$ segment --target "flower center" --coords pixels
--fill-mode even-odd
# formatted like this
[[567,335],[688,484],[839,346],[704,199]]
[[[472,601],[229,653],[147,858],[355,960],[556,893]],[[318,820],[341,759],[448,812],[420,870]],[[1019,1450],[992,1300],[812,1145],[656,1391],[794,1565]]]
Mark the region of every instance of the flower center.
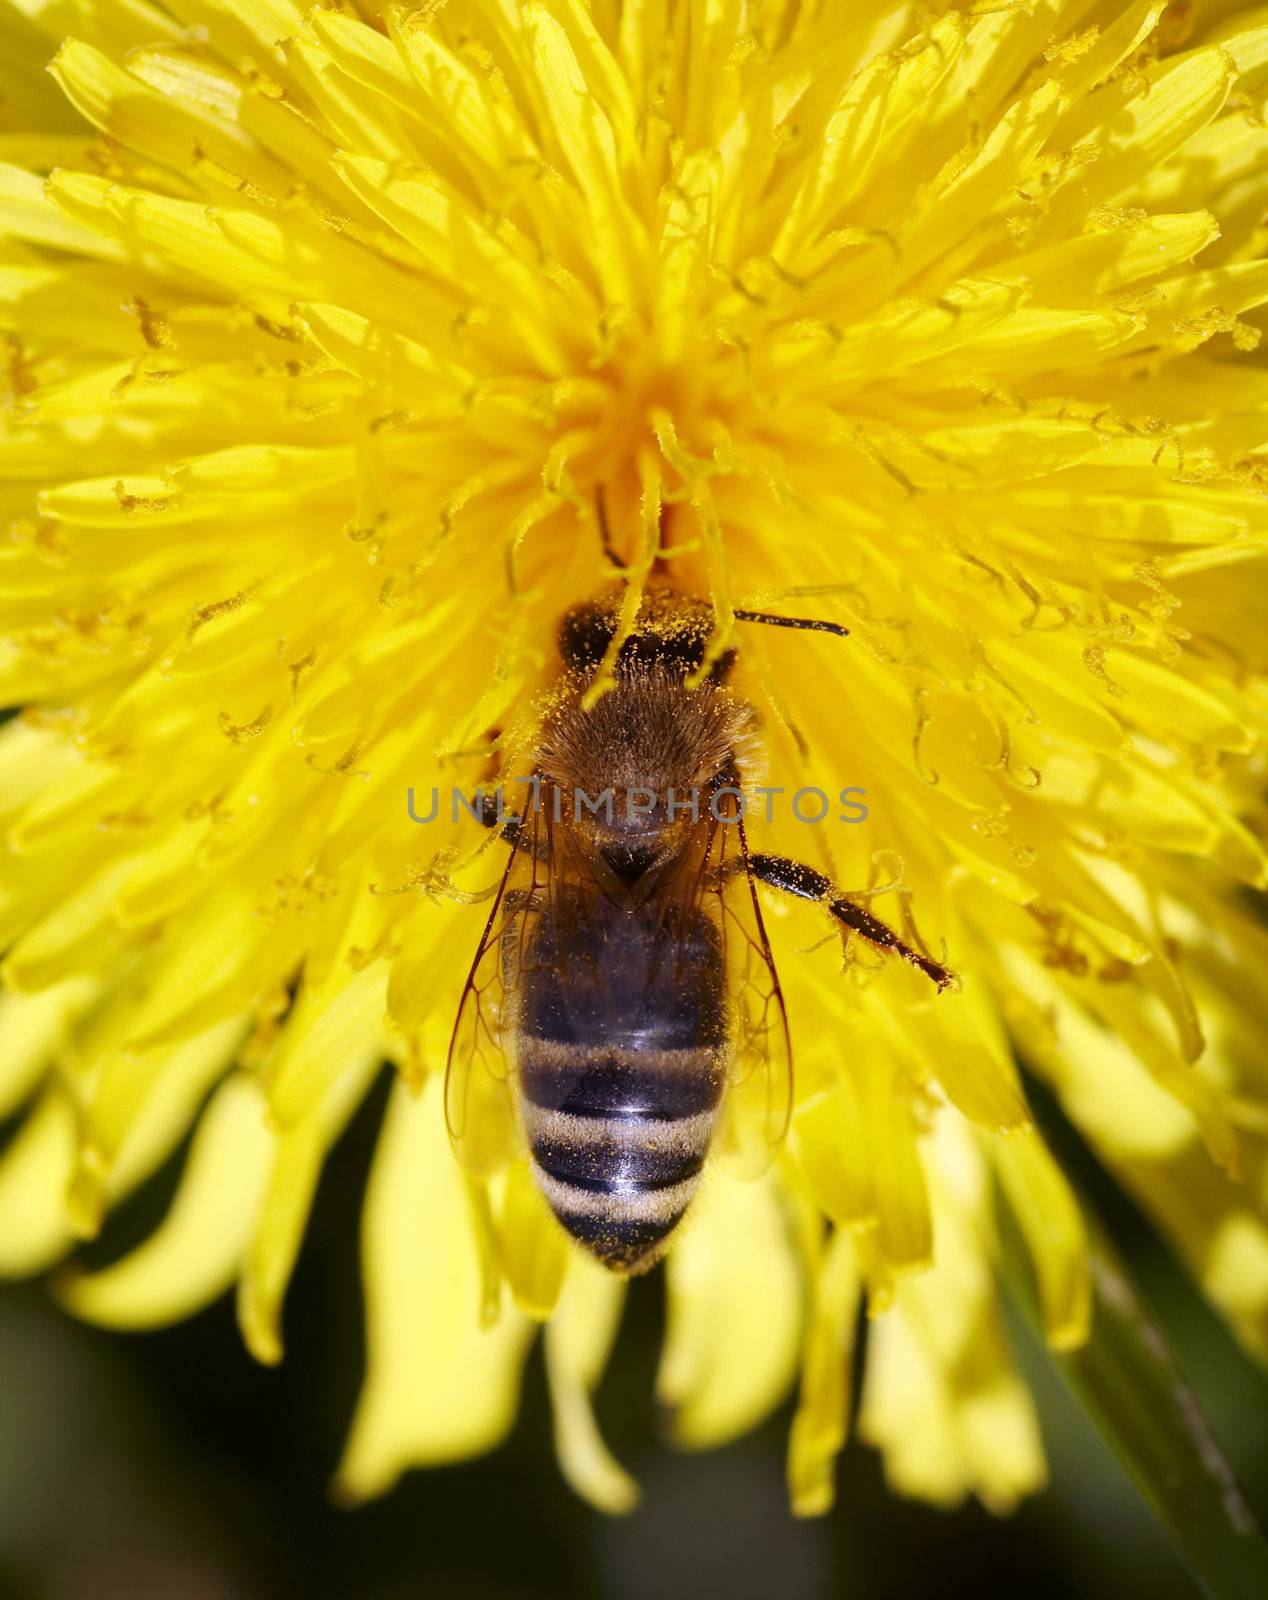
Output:
[[[650,345],[631,343],[613,351],[595,370],[593,379],[577,386],[583,398],[571,417],[577,443],[568,463],[568,474],[577,488],[588,495],[595,486],[602,485],[610,501],[628,507],[640,502],[653,477],[668,498],[679,499],[682,488],[696,477],[730,470],[736,414],[736,376],[715,343],[698,340],[689,354],[670,360]],[[626,548],[625,538],[617,538],[618,547]]]

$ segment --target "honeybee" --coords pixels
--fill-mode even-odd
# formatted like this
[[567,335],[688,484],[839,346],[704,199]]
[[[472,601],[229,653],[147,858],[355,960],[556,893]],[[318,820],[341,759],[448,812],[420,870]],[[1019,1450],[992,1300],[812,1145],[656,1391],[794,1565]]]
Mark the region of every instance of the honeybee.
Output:
[[[757,883],[821,904],[838,923],[913,964],[943,989],[952,975],[804,863],[749,851],[742,796],[756,749],[757,713],[729,687],[734,650],[707,664],[714,612],[701,598],[664,586],[646,590],[635,628],[617,652],[607,693],[586,698],[617,633],[620,593],[612,590],[567,611],[558,628],[559,686],[540,719],[524,806],[509,816],[485,796],[479,814],[509,848],[505,868],[463,992],[451,1042],[446,1082],[446,1117],[454,1146],[469,1169],[487,1176],[526,1143],[534,1179],[562,1227],[604,1265],[623,1275],[644,1272],[661,1256],[697,1191],[706,1157],[723,1144],[740,1170],[759,1171],[785,1136],[792,1105],[792,1063],[786,1009],[758,898]],[[845,633],[835,624],[738,611],[738,620]]]

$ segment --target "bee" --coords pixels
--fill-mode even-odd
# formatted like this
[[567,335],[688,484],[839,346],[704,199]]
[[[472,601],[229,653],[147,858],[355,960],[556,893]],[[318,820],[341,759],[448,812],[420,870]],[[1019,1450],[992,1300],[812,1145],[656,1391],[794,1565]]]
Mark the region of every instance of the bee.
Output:
[[[558,628],[559,682],[539,721],[523,808],[509,816],[484,795],[477,814],[508,846],[507,862],[460,1001],[446,1075],[446,1114],[452,1143],[470,1171],[490,1175],[526,1143],[534,1181],[565,1231],[604,1265],[626,1276],[644,1272],[662,1255],[697,1191],[707,1156],[720,1146],[742,1171],[760,1171],[784,1138],[793,1102],[788,1018],[757,893],[757,883],[820,904],[837,923],[918,967],[943,989],[952,975],[805,863],[749,850],[742,796],[757,753],[757,712],[728,685],[736,654],[728,648],[709,664],[714,612],[705,600],[671,587],[646,590],[635,627],[607,663],[618,625],[620,591],[609,591],[566,612]],[[835,624],[742,611],[738,620],[846,633]],[[605,693],[587,695],[606,662],[612,677]]]

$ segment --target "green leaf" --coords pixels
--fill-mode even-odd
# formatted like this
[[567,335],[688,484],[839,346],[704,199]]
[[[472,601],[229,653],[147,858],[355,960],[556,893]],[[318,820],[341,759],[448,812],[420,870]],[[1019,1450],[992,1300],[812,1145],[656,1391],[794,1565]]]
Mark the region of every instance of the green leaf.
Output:
[[[1094,1295],[1092,1334],[1082,1349],[1049,1353],[1078,1401],[1122,1463],[1150,1508],[1172,1537],[1201,1589],[1214,1600],[1263,1600],[1268,1594],[1268,1548],[1194,1391],[1184,1377],[1161,1326],[1089,1208],[1085,1196],[1080,1196],[1090,1241]],[[1042,1339],[1038,1300],[1029,1261],[1015,1218],[1002,1216],[1003,1274],[1008,1288],[1038,1336]]]

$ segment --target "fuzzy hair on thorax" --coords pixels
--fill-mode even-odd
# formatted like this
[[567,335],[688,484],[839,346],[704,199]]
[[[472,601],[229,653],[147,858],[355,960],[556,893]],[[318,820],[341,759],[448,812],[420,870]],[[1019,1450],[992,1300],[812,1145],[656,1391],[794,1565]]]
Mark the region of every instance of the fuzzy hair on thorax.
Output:
[[583,706],[584,682],[571,683],[544,715],[536,759],[543,779],[565,790],[580,789],[591,795],[610,788],[618,792],[645,788],[663,800],[671,788],[679,797],[694,789],[704,794],[717,776],[734,765],[743,776],[755,752],[757,716],[751,706],[724,687],[705,684],[693,689],[685,689],[682,678],[653,665],[624,675],[588,709]]

